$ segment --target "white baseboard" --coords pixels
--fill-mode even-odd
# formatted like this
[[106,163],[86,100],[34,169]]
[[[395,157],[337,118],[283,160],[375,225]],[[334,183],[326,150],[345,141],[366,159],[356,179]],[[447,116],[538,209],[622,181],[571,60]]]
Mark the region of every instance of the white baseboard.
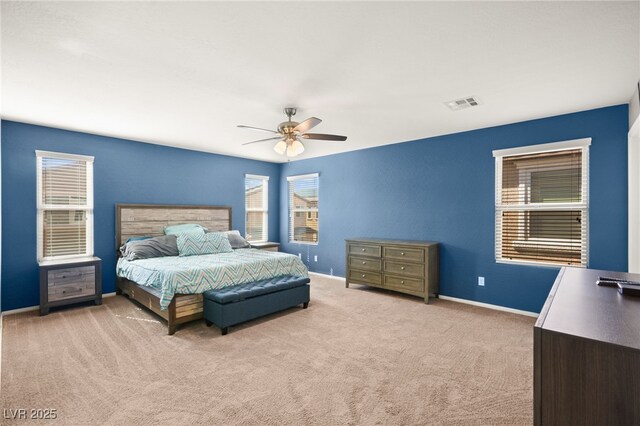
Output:
[[20,308],[2,312],[2,318],[6,315],[18,314],[20,313],[32,311],[39,309],[39,306],[32,306],[28,307]]
[[311,275],[315,275],[320,276],[331,279],[340,280],[344,282],[345,278],[344,277],[329,275],[321,273],[309,271],[310,276]]
[[[538,317],[538,313],[521,310],[490,304],[464,299],[447,296],[443,295],[439,295],[439,298],[445,300],[461,303],[477,306],[490,309],[513,313],[531,317]],[[320,276],[331,279],[339,280],[344,283],[345,278],[343,277],[330,275],[314,272],[309,271],[309,275],[315,275]]]
[[1,384],[2,378],[2,344],[3,336],[2,323],[3,319],[1,314],[0,317],[0,388],[1,390],[2,382]]
[[538,318],[539,314],[538,313],[527,311],[510,308],[497,305],[490,304],[452,297],[443,295],[439,295],[439,298],[445,300],[461,303],[472,305],[495,310],[518,314],[526,316]]
[[[39,305],[35,305],[37,306],[33,306],[15,309],[14,310],[6,311],[2,312],[1,316],[16,314],[26,312],[37,310],[39,309]],[[110,292],[112,293],[107,293],[102,295],[102,299],[115,296],[117,294],[114,292]]]

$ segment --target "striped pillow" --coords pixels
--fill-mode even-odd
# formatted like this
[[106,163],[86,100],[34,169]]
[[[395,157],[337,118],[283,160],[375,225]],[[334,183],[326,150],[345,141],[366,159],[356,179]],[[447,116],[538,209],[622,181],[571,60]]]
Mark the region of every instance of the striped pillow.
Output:
[[224,233],[212,233],[199,235],[191,233],[179,234],[177,238],[177,244],[179,256],[186,256],[210,254],[224,253],[233,251],[228,238]]

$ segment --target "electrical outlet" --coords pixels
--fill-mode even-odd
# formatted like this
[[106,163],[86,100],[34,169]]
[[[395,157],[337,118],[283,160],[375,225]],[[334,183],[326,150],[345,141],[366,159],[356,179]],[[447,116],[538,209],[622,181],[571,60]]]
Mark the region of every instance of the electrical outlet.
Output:
[[485,286],[485,278],[479,276],[478,279],[478,285],[481,286]]
[[316,255],[314,255],[314,262],[317,262],[318,260],[318,256]]
[[298,256],[301,260],[301,253],[298,253]]
[[330,275],[333,276],[333,268],[330,268]]

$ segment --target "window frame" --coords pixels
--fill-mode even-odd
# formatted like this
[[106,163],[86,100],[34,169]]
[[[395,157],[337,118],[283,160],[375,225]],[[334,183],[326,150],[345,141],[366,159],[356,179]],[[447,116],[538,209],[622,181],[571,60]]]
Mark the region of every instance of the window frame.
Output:
[[[589,261],[589,147],[591,143],[591,137],[572,140],[497,150],[492,151],[495,159],[495,227],[494,231],[495,257],[496,263],[513,264],[558,268],[564,265],[556,262],[524,260],[520,259],[511,259],[502,256],[502,213],[506,211],[580,211],[583,230],[581,237],[581,247],[584,246],[584,252],[581,251],[581,264],[570,265],[576,267],[587,268]],[[529,174],[529,189],[522,195],[529,200],[522,200],[521,204],[502,204],[503,179],[502,168],[505,157],[566,151],[581,149],[581,202],[542,203],[530,203],[531,191],[531,184],[530,177],[532,170],[519,172],[519,180],[524,175]],[[525,236],[530,226],[529,219],[523,219],[524,224],[518,230],[518,234],[522,236],[522,240],[518,240],[518,244],[525,244],[532,239]],[[558,238],[550,240],[557,240],[558,247],[569,242],[565,239]],[[551,166],[548,170],[558,169],[560,168]]]
[[[94,157],[82,155],[48,151],[36,150],[36,167],[37,179],[36,183],[37,209],[37,262],[45,261],[74,259],[90,257],[94,255],[94,178],[93,171]],[[49,158],[84,162],[86,169],[86,194],[87,199],[85,205],[77,205],[47,204],[43,203],[43,177],[42,162],[43,158]],[[44,217],[46,211],[86,211],[85,231],[86,239],[85,243],[86,249],[85,253],[70,255],[44,256]]]
[[[249,213],[254,212],[262,213],[263,231],[262,235],[260,239],[251,239],[247,238],[247,241],[251,243],[256,243],[267,242],[269,237],[268,222],[269,188],[269,176],[248,174],[245,174],[245,237],[249,236],[247,228],[249,221],[248,219]],[[257,180],[263,180],[263,185],[262,208],[249,208],[247,205],[246,180],[248,179]]]
[[[290,176],[287,177],[288,209],[288,242],[290,243],[306,245],[319,245],[319,173],[311,173],[309,174]],[[293,197],[292,194],[291,182],[298,180],[309,179],[313,179],[313,178],[317,179],[317,186],[316,190],[318,195],[317,207],[313,208],[293,209],[292,202]],[[302,217],[307,220],[308,215],[313,212],[317,214],[316,220],[317,224],[317,238],[315,242],[311,241],[301,241],[295,240],[294,220],[296,215],[293,213],[303,213]]]

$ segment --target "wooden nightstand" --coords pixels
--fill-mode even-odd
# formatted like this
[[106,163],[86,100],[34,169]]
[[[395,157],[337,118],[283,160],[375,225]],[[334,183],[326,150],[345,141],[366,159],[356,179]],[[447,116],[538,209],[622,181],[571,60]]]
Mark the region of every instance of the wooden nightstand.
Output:
[[96,305],[101,305],[102,299],[101,259],[97,257],[81,258],[39,262],[40,270],[40,315],[48,314],[50,308],[88,301],[94,301]]
[[277,252],[279,249],[280,243],[274,242],[259,242],[257,243],[250,243],[252,248],[256,248],[258,249]]

